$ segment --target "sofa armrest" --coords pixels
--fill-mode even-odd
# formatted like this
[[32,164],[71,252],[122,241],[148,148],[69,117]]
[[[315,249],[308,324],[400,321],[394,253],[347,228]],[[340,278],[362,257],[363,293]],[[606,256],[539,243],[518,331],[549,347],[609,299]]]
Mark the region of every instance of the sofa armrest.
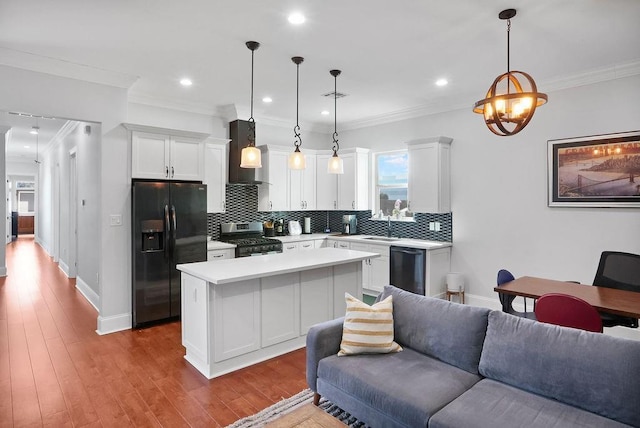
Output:
[[317,371],[320,360],[328,356],[337,354],[340,348],[342,336],[344,317],[343,317],[317,324],[311,327],[307,334],[306,343],[306,372],[307,382],[311,390],[317,392],[316,382],[317,378]]

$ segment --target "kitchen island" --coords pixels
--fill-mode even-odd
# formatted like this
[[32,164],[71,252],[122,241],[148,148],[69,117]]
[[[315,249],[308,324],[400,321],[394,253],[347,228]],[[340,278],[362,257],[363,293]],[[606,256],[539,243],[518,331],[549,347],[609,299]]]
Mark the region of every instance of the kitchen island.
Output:
[[362,260],[378,257],[376,253],[332,248],[321,248],[297,253],[293,256],[288,253],[177,265],[177,269],[181,271],[182,343],[186,350],[185,359],[206,377],[210,379],[305,346],[307,330],[314,324],[343,316],[346,308],[344,297],[345,292],[362,298]]

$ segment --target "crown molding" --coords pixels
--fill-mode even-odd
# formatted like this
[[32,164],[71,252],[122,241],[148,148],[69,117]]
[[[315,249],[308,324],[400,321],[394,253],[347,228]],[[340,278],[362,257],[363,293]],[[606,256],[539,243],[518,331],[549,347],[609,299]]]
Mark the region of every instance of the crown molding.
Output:
[[218,107],[212,107],[209,105],[177,101],[174,99],[164,98],[138,92],[134,92],[130,91],[127,100],[129,103],[138,104],[167,109],[212,116],[220,116]]
[[538,84],[538,89],[542,88],[544,92],[550,92],[598,83],[632,76],[640,74],[640,60],[635,61],[602,68],[594,69],[585,72],[572,75],[545,80]]
[[94,67],[23,51],[0,47],[0,64],[11,67],[37,72],[94,83],[126,89],[129,89],[140,77],[128,74]]

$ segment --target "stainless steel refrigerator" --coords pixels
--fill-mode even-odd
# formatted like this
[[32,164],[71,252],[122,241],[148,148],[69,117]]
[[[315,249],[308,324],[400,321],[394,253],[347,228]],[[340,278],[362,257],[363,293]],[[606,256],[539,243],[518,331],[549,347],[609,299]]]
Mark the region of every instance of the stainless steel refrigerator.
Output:
[[162,182],[134,181],[132,185],[132,260],[132,325],[137,328],[159,321],[179,318],[181,309],[180,273],[176,268],[177,264],[203,261],[207,260],[207,218],[206,185],[189,182]]

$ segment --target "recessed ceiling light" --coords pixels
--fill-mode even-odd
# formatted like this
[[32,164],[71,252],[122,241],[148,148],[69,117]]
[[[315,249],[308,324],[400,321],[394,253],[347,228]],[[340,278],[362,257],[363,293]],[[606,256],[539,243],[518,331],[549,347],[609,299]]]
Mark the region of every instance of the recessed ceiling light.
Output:
[[288,16],[288,20],[291,24],[298,25],[299,25],[305,22],[306,20],[305,16],[302,13],[298,12],[293,12]]
[[441,86],[446,86],[448,83],[447,79],[442,78],[440,79],[439,79],[434,83],[438,86],[443,87]]
[[22,146],[26,149],[29,149],[31,147],[27,145]]
[[330,113],[329,111],[325,110],[324,110],[320,113],[323,115],[329,115]]
[[37,126],[33,126],[30,132],[30,134],[34,135],[38,135],[39,133],[39,127]]
[[262,101],[265,103],[271,103],[273,101],[272,98],[267,96],[268,97],[263,97]]
[[183,86],[188,87],[192,85],[193,83],[191,79],[187,78],[183,78],[180,80],[180,84]]

